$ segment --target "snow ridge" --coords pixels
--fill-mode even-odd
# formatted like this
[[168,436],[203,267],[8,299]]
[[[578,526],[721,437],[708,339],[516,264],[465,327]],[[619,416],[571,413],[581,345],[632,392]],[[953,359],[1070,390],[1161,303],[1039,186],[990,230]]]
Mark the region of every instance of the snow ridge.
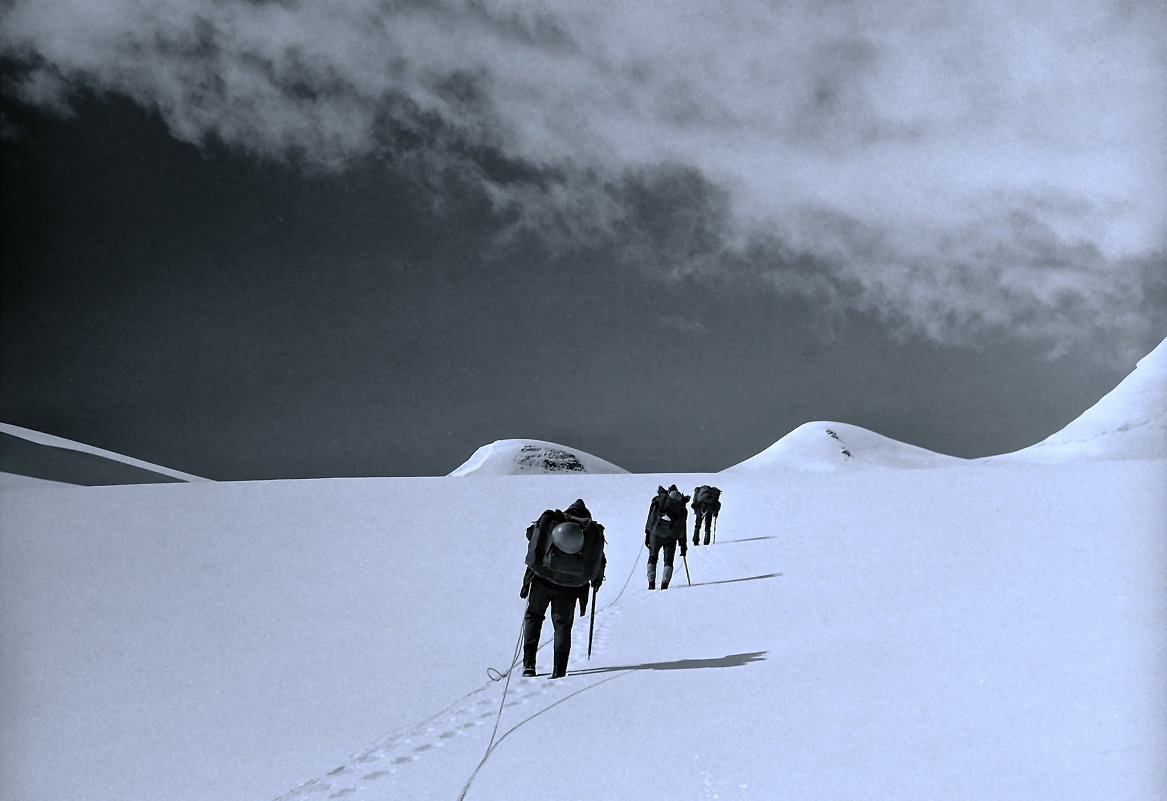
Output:
[[1084,461],[1167,458],[1167,338],[1136,364],[1135,370],[1095,404],[1058,431],[1036,444],[1015,452],[987,458],[991,460],[1049,463],[1079,460]]
[[918,469],[938,467],[961,463],[965,460],[931,451],[886,437],[863,428],[845,423],[825,421],[814,421],[803,424],[760,453],[720,472],[764,470],[779,468],[816,472],[843,470],[859,466],[898,469]]
[[7,434],[43,446],[87,454],[134,467],[184,482],[206,482],[211,480],[156,464],[78,442],[7,423],[0,423],[0,433]]
[[481,447],[465,462],[448,475],[453,476],[477,475],[484,476],[539,474],[624,474],[629,472],[612,463],[585,452],[547,441],[522,439],[503,439]]

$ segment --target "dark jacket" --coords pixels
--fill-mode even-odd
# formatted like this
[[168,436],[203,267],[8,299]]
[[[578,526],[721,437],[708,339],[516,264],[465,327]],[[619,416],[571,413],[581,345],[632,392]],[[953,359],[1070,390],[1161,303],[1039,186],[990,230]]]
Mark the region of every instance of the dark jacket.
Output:
[[[527,529],[528,548],[523,588],[519,596],[526,597],[531,581],[537,579],[559,587],[578,588],[582,612],[586,607],[589,586],[598,589],[603,582],[606,566],[604,527],[593,519],[582,499],[578,499],[565,510],[547,509]],[[555,526],[570,519],[580,523],[585,535],[584,544],[578,555],[567,555],[557,551],[549,554],[552,548],[550,535]]]
[[[651,501],[645,528],[647,547],[649,543],[649,537],[654,536],[661,539],[675,538],[684,541],[686,535],[687,517],[687,509],[685,504],[691,499],[679,491],[674,484],[668,490],[659,486],[658,492]],[[671,494],[675,498],[675,508],[671,515],[665,516],[664,511],[668,505],[667,500]]]

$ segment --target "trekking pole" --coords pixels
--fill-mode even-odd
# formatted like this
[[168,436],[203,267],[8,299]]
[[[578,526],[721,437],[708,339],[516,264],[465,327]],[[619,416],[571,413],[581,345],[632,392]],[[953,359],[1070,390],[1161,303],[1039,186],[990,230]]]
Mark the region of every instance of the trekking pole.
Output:
[[687,563],[687,555],[682,553],[682,558],[685,569],[687,582],[688,586],[691,586],[691,582],[688,564]]
[[598,591],[598,589],[593,589],[592,594],[592,606],[590,618],[589,633],[589,638],[587,658],[590,661],[594,631],[595,615]]

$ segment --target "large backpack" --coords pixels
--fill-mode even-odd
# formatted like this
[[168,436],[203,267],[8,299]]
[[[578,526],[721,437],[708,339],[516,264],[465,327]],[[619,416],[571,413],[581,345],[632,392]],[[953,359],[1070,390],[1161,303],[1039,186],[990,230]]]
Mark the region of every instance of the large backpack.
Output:
[[657,496],[654,500],[655,505],[654,516],[651,533],[660,537],[670,537],[683,538],[686,533],[686,521],[687,513],[686,504],[689,499],[674,486],[667,491]]
[[[568,587],[582,587],[601,576],[603,571],[603,527],[594,521],[569,517],[559,510],[548,510],[526,530],[529,541],[526,564],[535,575],[555,584]],[[584,536],[583,546],[578,553],[565,553],[553,543],[552,532],[558,524],[573,521],[581,525]]]
[[716,487],[708,485],[702,485],[694,490],[693,496],[694,506],[698,504],[702,504],[715,505],[719,500],[721,490]]

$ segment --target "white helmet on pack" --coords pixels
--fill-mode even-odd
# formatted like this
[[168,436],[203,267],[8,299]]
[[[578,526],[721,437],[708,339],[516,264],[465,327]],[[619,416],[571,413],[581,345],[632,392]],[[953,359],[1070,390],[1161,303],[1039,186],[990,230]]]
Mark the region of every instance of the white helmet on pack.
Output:
[[562,552],[568,554],[577,554],[582,550],[585,539],[583,528],[577,521],[566,521],[555,526],[552,530],[550,535],[552,543]]

